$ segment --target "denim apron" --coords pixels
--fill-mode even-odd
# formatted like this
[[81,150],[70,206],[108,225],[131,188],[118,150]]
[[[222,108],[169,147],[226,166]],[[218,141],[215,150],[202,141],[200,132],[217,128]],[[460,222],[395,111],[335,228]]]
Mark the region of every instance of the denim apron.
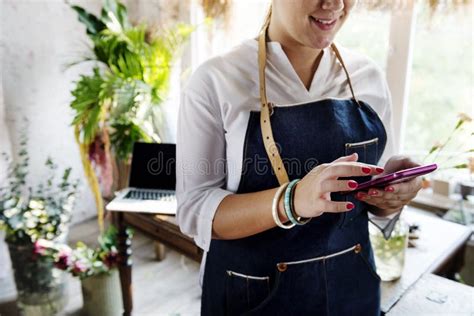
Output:
[[[204,271],[201,313],[207,315],[380,315],[380,279],[376,273],[372,250],[368,236],[367,203],[357,200],[351,195],[331,193],[331,199],[335,201],[351,201],[355,206],[351,211],[342,213],[325,213],[306,224],[288,230],[277,227],[249,237],[233,240],[211,240]],[[374,110],[367,104],[355,98],[348,72],[336,47],[331,45],[344,70],[353,98],[345,100],[331,99],[284,107],[276,106],[266,102],[264,73],[266,53],[266,27],[259,38],[259,62],[262,110],[250,113],[244,144],[242,173],[237,193],[254,192],[274,188],[290,180],[303,177],[317,165],[330,162],[342,156],[357,152],[361,163],[377,164],[385,148],[387,137],[383,124]],[[353,177],[359,183],[371,177]]]

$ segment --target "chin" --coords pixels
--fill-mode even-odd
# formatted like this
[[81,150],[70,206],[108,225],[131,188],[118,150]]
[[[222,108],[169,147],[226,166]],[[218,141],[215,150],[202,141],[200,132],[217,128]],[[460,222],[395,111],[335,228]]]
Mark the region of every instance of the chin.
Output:
[[312,40],[311,43],[311,47],[315,48],[316,49],[323,49],[329,47],[332,43],[334,39],[333,37],[319,37],[317,38]]

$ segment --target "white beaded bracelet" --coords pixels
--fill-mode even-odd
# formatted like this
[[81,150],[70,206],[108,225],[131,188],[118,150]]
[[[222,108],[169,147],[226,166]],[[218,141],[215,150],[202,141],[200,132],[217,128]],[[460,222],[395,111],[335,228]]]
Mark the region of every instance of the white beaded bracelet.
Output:
[[282,194],[289,184],[290,183],[285,183],[279,187],[274,196],[272,204],[272,214],[274,221],[276,225],[284,229],[288,229],[292,228],[296,225],[292,223],[288,225],[283,224],[280,219],[279,217],[278,210],[278,206],[280,198]]

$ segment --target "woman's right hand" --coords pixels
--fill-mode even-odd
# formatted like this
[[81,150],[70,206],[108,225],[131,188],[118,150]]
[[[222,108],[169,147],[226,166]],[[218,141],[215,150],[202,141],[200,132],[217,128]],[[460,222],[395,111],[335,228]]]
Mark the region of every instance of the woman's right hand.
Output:
[[303,217],[316,217],[326,212],[336,213],[349,211],[354,208],[354,204],[350,202],[341,202],[331,201],[330,192],[352,191],[357,188],[357,182],[353,180],[338,180],[339,177],[347,177],[377,175],[383,172],[383,168],[378,166],[357,162],[358,157],[357,152],[351,155],[340,157],[332,162],[319,165],[314,168],[302,179],[297,184],[295,188],[294,204],[296,215]]

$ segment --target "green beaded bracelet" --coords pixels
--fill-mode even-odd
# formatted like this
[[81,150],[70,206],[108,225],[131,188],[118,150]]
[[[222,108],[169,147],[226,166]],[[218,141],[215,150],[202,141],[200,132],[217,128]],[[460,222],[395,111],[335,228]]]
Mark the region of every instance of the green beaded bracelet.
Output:
[[285,192],[284,201],[284,209],[287,216],[291,223],[297,225],[302,225],[306,224],[309,220],[303,221],[301,221],[301,217],[297,217],[295,214],[294,207],[294,203],[293,199],[294,195],[294,191],[293,189],[296,184],[301,180],[299,179],[295,179],[290,182],[287,187]]

